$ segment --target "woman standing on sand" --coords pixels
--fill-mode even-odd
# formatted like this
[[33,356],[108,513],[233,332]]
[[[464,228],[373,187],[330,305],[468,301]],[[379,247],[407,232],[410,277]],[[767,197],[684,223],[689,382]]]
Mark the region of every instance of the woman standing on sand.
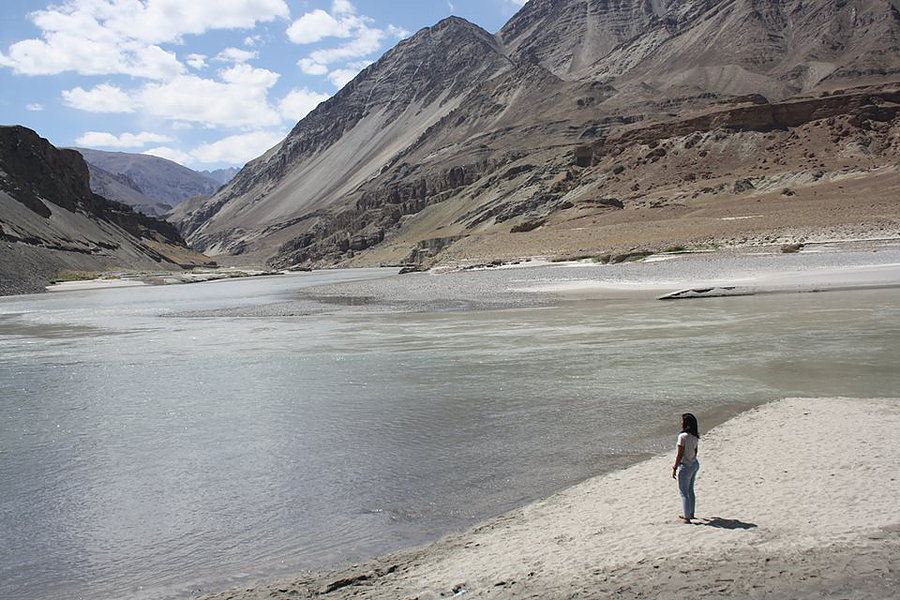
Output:
[[695,517],[694,513],[696,500],[694,490],[694,483],[699,467],[699,462],[697,458],[699,437],[697,417],[690,413],[683,413],[682,417],[681,432],[678,437],[677,444],[677,453],[672,473],[672,478],[677,479],[683,507],[683,513],[679,518],[686,523],[691,523]]

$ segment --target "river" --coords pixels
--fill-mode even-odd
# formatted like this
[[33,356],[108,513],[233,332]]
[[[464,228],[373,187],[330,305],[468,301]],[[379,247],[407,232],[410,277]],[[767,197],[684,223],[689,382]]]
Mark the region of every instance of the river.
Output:
[[900,293],[897,289],[712,299],[681,302],[569,302],[550,307],[481,312],[361,313],[350,309],[306,317],[257,318],[176,316],[182,313],[284,301],[305,286],[389,275],[380,270],[311,273],[186,285],[108,289],[0,299],[0,598],[31,600],[64,597],[97,600],[178,598],[311,568],[343,563],[422,543],[672,446],[680,412],[693,410],[704,429],[756,404],[789,396],[890,396],[900,385]]

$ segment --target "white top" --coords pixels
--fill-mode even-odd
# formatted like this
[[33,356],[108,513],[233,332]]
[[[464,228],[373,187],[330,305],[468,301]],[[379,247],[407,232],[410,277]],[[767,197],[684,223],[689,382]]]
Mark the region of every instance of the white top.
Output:
[[699,439],[693,435],[686,432],[681,432],[678,437],[677,446],[683,447],[682,463],[691,464],[695,462],[697,454]]

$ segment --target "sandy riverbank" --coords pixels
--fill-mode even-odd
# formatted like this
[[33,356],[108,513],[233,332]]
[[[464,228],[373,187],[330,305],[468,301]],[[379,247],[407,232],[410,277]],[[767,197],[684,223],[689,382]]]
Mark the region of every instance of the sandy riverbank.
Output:
[[197,313],[182,313],[178,316],[301,317],[329,313],[385,313],[496,310],[547,306],[569,301],[589,300],[604,301],[652,300],[682,290],[734,287],[743,295],[900,287],[900,241],[889,240],[814,246],[794,254],[782,254],[778,248],[729,250],[655,255],[642,261],[617,264],[600,264],[590,261],[551,263],[539,261],[526,261],[514,266],[468,270],[438,270],[305,288],[284,302]]
[[294,579],[207,596],[207,600],[246,600],[319,597],[427,600],[444,597],[512,598],[684,597],[795,598],[892,598],[900,585],[900,489],[900,399],[819,399],[786,399],[748,411],[703,435],[698,483],[698,524],[684,525],[676,520],[679,504],[675,485],[670,476],[671,452],[592,480],[420,549],[398,553],[340,571],[305,574]]

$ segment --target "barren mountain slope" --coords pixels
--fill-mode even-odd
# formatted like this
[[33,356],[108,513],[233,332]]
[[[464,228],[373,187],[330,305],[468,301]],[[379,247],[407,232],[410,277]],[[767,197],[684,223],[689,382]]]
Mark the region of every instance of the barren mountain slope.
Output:
[[[381,170],[397,153],[412,144],[431,126],[459,105],[475,85],[512,68],[493,36],[460,18],[450,18],[407,39],[365,70],[337,94],[301,121],[281,144],[247,166],[217,195],[181,224],[188,239],[195,246],[215,252],[232,252],[236,249],[257,249],[256,241],[267,227],[281,227],[287,222],[335,204]],[[262,247],[270,253],[275,249],[265,240]]]
[[196,262],[205,262],[206,258],[186,249],[173,225],[135,212],[125,205],[110,201],[92,192],[89,186],[88,169],[80,154],[72,150],[60,150],[25,127],[0,127],[0,293],[39,292],[60,270],[155,269],[173,269]]
[[[135,189],[155,202],[173,207],[188,198],[199,195],[209,195],[215,193],[221,185],[216,180],[172,161],[151,155],[117,152],[109,152],[89,149],[75,148],[84,158],[87,163],[115,175],[123,175],[128,178]],[[126,196],[109,198],[132,205]],[[100,193],[96,188],[95,192]]]
[[720,0],[699,14],[683,11],[690,3],[672,11],[647,31],[623,44],[573,76],[615,80],[615,85],[622,90],[647,90],[670,95],[704,92],[735,94],[760,93],[773,101],[817,89],[827,89],[868,82],[900,74],[900,15],[888,0],[790,0],[783,2],[768,0]]
[[238,173],[240,169],[236,167],[226,167],[228,168],[217,169],[212,171],[208,170],[199,171],[200,174],[215,181],[221,185],[225,185]]
[[705,0],[688,0],[681,3],[671,0],[530,0],[499,32],[498,37],[516,62],[540,64],[561,78],[577,78],[577,73],[625,42],[664,25],[667,9],[671,6],[682,4],[681,12],[689,13],[713,2]]
[[153,199],[145,195],[131,178],[124,174],[111,173],[95,165],[88,163],[91,189],[95,193],[109,199],[128,205],[138,212],[155,217],[162,217],[172,210],[171,205]]
[[[590,244],[594,252],[624,247],[630,234],[636,247],[648,230],[627,224],[646,221],[661,206],[688,193],[709,202],[729,203],[736,193],[731,183],[755,173],[755,155],[732,164],[729,185],[699,186],[706,177],[695,168],[703,161],[660,162],[663,142],[677,136],[712,135],[743,140],[749,153],[770,152],[769,145],[743,137],[745,132],[794,131],[801,126],[830,131],[823,119],[845,118],[850,129],[864,136],[870,121],[893,136],[900,55],[896,49],[898,14],[887,0],[786,0],[689,0],[680,2],[531,0],[494,39],[467,23],[452,19],[453,31],[466,31],[478,50],[465,53],[465,68],[451,71],[478,74],[466,79],[465,91],[424,118],[384,120],[355,117],[373,114],[355,90],[372,82],[374,73],[409,73],[434,63],[458,46],[459,34],[448,35],[429,52],[422,53],[423,41],[437,36],[427,29],[391,52],[297,126],[284,143],[243,170],[231,184],[180,222],[192,242],[214,253],[269,260],[275,266],[402,263],[430,264],[453,257],[468,260],[533,253],[555,255]],[[801,185],[817,186],[830,179],[829,169],[856,169],[855,181],[871,175],[892,191],[897,183],[879,170],[897,163],[896,145],[881,142],[842,166],[825,161],[823,174]],[[611,175],[599,169],[598,151],[610,140],[621,140],[615,152],[647,154],[645,170],[613,165]],[[806,159],[797,153],[784,155],[767,177],[790,177],[806,168]],[[554,229],[555,241],[541,235],[561,217],[596,218],[588,227]],[[672,221],[673,233],[654,240],[698,239],[696,224]],[[447,94],[441,76],[415,85],[414,96]],[[651,185],[650,177],[685,181],[685,190]],[[412,95],[401,77],[391,77],[384,89]],[[384,138],[401,137],[386,153]],[[847,223],[863,217],[843,210]],[[812,104],[798,104],[785,96],[809,99]],[[728,233],[752,223],[737,220]],[[606,221],[618,224],[614,232],[598,224]],[[401,102],[393,115],[410,114]],[[812,153],[837,151],[810,147]],[[675,194],[669,200],[655,190]],[[432,30],[449,29],[446,21]]]

